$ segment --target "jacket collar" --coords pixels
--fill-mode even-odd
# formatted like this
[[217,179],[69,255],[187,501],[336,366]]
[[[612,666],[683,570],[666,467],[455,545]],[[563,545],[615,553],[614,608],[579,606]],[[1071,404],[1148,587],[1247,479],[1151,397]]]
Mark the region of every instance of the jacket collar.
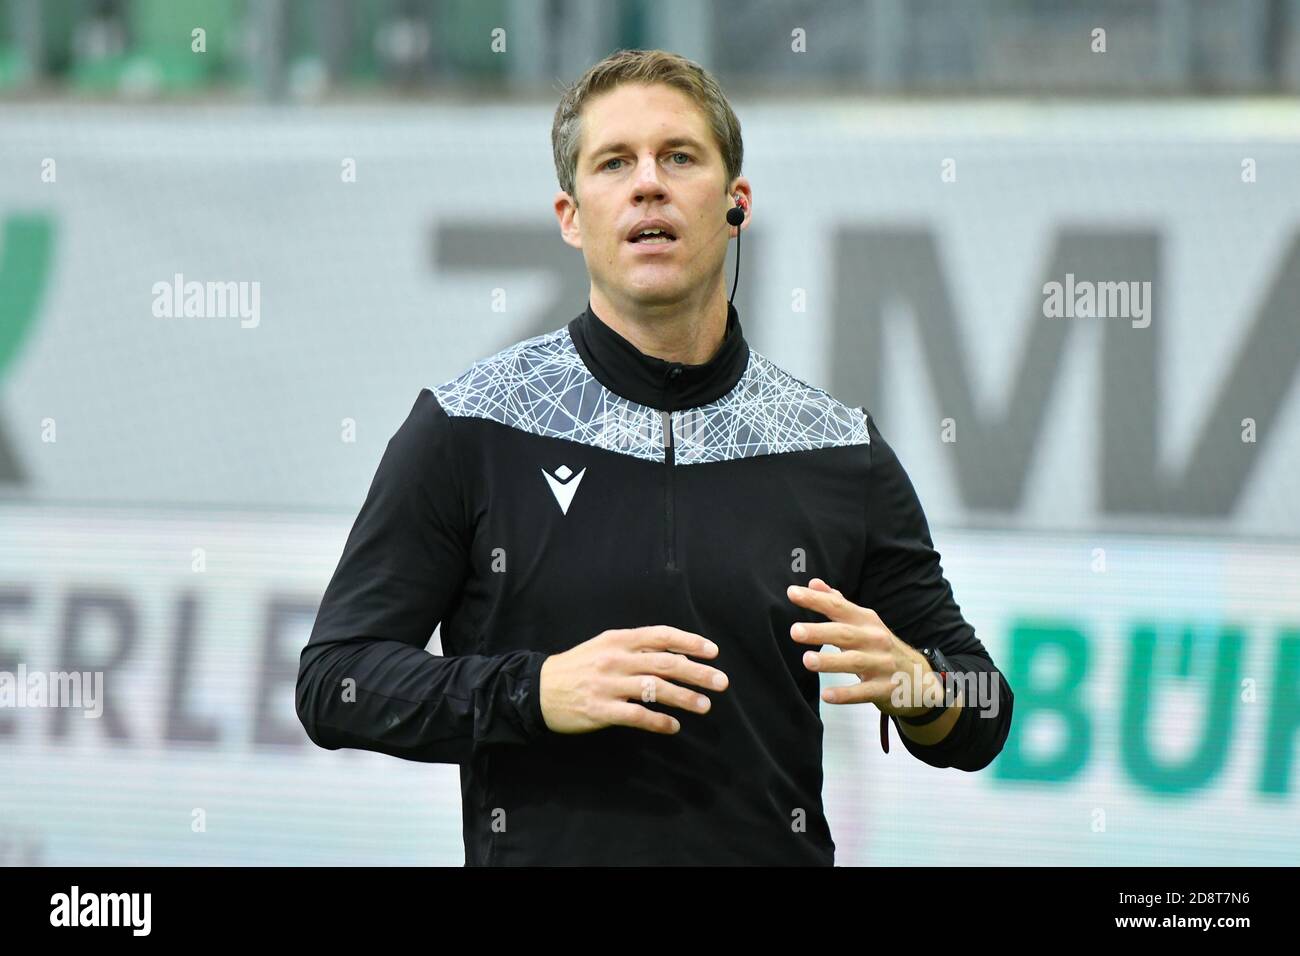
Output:
[[567,324],[570,335],[581,358],[594,377],[610,390],[630,400],[655,409],[672,411],[708,404],[723,396],[736,385],[748,364],[749,350],[735,306],[728,302],[728,319],[723,341],[712,358],[701,364],[673,362],[645,354],[609,326],[594,313],[589,300],[585,311]]

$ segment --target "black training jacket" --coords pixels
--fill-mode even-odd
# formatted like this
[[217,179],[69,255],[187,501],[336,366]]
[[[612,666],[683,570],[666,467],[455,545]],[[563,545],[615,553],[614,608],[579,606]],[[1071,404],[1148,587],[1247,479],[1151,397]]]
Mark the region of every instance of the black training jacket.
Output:
[[[819,576],[855,603],[872,608],[901,640],[942,650],[956,670],[994,674],[1001,697],[996,719],[968,704],[946,739],[927,747],[898,734],[911,755],[932,766],[977,771],[999,754],[1010,727],[1013,694],[953,598],[911,481],[869,414],[799,380],[750,347],[731,305],[724,341],[711,361],[692,366],[645,355],[598,318],[589,307],[565,327],[516,343],[438,387],[423,390],[387,446],[300,657],[295,705],[306,732],[321,748],[362,748],[412,760],[460,764],[466,865],[833,864],[834,845],[823,810],[820,676],[805,667],[790,625],[827,619],[790,602],[785,589]],[[619,726],[584,734],[556,734],[542,719],[538,679],[543,660],[609,630],[664,623],[701,634],[720,646],[716,658],[702,660],[730,677],[724,692],[699,688],[714,704],[704,715],[652,701],[643,706],[676,716],[682,727],[672,736]],[[440,624],[443,657],[424,650]]]

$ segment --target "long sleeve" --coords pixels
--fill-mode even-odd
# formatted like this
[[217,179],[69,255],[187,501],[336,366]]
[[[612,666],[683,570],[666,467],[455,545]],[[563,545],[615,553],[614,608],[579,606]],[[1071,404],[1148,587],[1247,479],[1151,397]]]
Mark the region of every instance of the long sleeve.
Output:
[[389,441],[323,598],[308,642],[301,653],[295,709],[310,739],[324,749],[358,748],[423,762],[463,763],[483,745],[525,744],[547,731],[540,707],[540,669],[547,655],[522,649],[499,655],[434,656],[424,649],[447,609],[455,604],[468,571],[472,534],[451,421],[431,390],[421,390],[406,420]]
[[997,698],[996,716],[991,706],[983,714],[976,700],[966,699],[957,722],[943,740],[933,745],[923,745],[897,731],[907,750],[928,765],[974,771],[987,766],[1001,750],[1011,727],[1013,696],[1011,688],[964,617],[943,574],[922,507],[907,473],[866,410],[871,458],[866,514],[866,555],[856,603],[874,609],[887,627],[912,647],[937,647],[962,673],[983,672],[995,683]]

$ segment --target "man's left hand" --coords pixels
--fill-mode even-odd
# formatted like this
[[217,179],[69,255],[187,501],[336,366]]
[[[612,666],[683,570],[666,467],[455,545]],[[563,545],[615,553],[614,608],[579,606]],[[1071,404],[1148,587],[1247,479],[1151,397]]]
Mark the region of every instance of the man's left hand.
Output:
[[882,712],[899,716],[917,716],[925,712],[925,706],[896,707],[891,698],[898,681],[895,676],[901,672],[910,686],[919,665],[923,683],[937,678],[933,671],[925,657],[891,631],[874,610],[854,604],[820,578],[812,578],[807,588],[792,585],[788,590],[788,598],[798,606],[817,612],[830,619],[826,622],[796,622],[791,628],[791,636],[797,642],[812,645],[835,645],[840,653],[807,651],[803,659],[805,667],[815,672],[842,672],[857,675],[859,684],[824,688],[821,697],[828,703],[874,703]]

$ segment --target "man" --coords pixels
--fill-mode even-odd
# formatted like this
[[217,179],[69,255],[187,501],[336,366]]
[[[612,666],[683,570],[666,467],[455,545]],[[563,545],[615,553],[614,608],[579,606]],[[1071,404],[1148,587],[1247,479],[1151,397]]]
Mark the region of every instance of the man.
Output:
[[[825,689],[821,701],[874,704],[897,724],[908,752],[934,767],[983,768],[999,753],[1009,729],[1012,693],[955,603],[911,483],[870,416],[795,378],[749,347],[722,283],[730,207],[752,210],[738,121],[715,81],[694,63],[661,51],[620,51],[595,66],[564,95],[556,114],[552,141],[561,186],[554,205],[564,241],[582,251],[591,280],[587,309],[565,327],[515,344],[432,390],[424,389],[386,449],[301,657],[296,710],[313,742],[461,766],[466,864],[832,864],[835,848],[821,805],[820,673],[855,675],[859,682]],[[943,671],[968,675],[967,690],[936,699]],[[443,657],[423,650],[440,622]]]

